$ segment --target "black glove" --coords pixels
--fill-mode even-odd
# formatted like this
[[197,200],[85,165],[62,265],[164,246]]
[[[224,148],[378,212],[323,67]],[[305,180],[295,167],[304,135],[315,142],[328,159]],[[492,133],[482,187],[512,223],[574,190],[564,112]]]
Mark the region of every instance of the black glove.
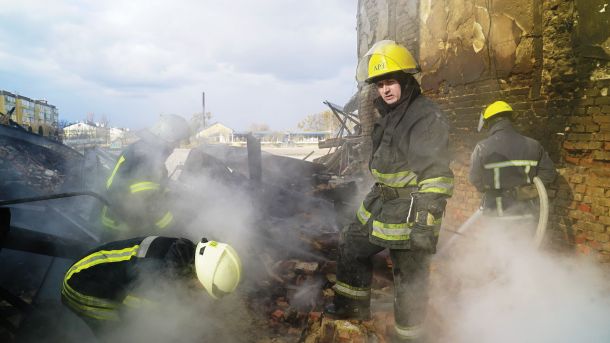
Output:
[[434,221],[442,217],[446,203],[446,196],[435,193],[418,193],[413,195],[414,199],[413,207],[415,214],[415,221],[412,228],[410,236],[411,244],[412,249],[427,252],[433,254],[436,252],[436,246],[438,238],[435,232],[435,226]]
[[421,224],[417,222],[413,224],[412,229],[410,235],[411,247],[413,250],[426,252],[432,254],[434,254],[436,251],[437,238],[434,232],[434,227]]
[[165,261],[167,265],[170,276],[175,277],[188,277],[193,272],[195,255],[195,246],[189,239],[179,238],[171,245],[165,257]]

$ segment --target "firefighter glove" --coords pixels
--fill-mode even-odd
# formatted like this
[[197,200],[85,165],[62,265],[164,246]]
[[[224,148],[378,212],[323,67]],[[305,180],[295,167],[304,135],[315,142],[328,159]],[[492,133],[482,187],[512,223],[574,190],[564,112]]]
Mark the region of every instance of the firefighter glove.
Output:
[[433,254],[436,252],[437,237],[433,226],[430,226],[419,223],[414,223],[410,234],[411,248],[414,250],[427,252]]

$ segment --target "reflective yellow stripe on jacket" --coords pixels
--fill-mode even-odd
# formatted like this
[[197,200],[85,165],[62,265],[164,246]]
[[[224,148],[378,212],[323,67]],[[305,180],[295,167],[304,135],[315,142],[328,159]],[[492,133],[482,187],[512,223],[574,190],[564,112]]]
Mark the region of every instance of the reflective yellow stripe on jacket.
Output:
[[106,185],[108,190],[110,188],[113,182],[115,175],[119,169],[121,165],[125,160],[124,156],[122,155],[121,155],[114,168],[113,171],[108,179]]
[[409,186],[413,186],[417,185],[417,175],[410,171],[404,171],[393,173],[383,173],[375,169],[371,170],[372,175],[376,178],[377,182],[391,187],[397,187],[397,188]]
[[107,299],[94,297],[83,294],[73,289],[68,282],[73,275],[92,267],[100,264],[127,261],[136,256],[140,246],[135,244],[134,246],[118,250],[103,250],[95,252],[85,257],[73,265],[67,272],[63,281],[62,294],[68,305],[77,312],[83,315],[93,318],[103,320],[119,320],[117,309],[118,303]]
[[[508,167],[524,167],[524,172],[526,176],[526,181],[529,185],[531,182],[529,175],[530,168],[538,165],[538,161],[532,160],[509,160],[505,161],[485,164],[484,167],[486,169],[493,169],[494,179],[494,189],[502,189],[501,180],[501,169]],[[499,217],[504,216],[503,209],[502,197],[499,196],[495,198],[496,202],[496,209]]]
[[395,224],[385,223],[375,220],[374,219],[372,226],[372,235],[378,238],[385,240],[395,241],[404,240],[408,240],[410,235],[411,229],[407,223],[399,223]]
[[361,204],[356,214],[358,219],[362,225],[366,225],[371,216],[371,213],[365,209],[364,203],[361,203]]
[[161,187],[162,186],[158,183],[147,181],[142,181],[144,182],[139,182],[131,184],[130,187],[130,191],[132,194],[144,191],[156,191],[160,189]]
[[451,196],[453,192],[454,182],[454,178],[444,177],[439,177],[433,178],[423,180],[418,183],[419,188],[419,192],[424,193],[434,193],[445,194]]

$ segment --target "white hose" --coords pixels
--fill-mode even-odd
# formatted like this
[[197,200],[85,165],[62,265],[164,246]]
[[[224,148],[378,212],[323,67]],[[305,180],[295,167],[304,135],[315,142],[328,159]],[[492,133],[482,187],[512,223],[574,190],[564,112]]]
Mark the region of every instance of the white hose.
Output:
[[474,214],[469,217],[467,221],[462,224],[455,232],[449,232],[453,234],[453,235],[449,240],[438,249],[437,256],[444,256],[445,252],[454,244],[455,239],[459,236],[466,236],[465,232],[472,227],[475,222],[481,217],[483,213],[483,209],[478,209]]
[[536,187],[538,193],[540,206],[539,213],[538,225],[536,231],[534,239],[536,247],[539,248],[541,247],[547,229],[549,210],[549,204],[548,195],[545,187],[543,183],[540,178],[537,176],[533,178],[533,182]]

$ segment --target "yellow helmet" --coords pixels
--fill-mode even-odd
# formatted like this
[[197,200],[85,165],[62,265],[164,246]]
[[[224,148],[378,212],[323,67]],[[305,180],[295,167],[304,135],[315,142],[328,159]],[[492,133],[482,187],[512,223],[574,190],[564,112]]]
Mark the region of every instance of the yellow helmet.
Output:
[[481,114],[478,126],[478,131],[480,132],[484,125],[485,121],[496,115],[500,113],[509,112],[513,111],[512,107],[507,103],[503,101],[497,101],[486,107],[484,111]]
[[358,82],[366,82],[370,83],[381,76],[398,71],[412,74],[419,72],[419,66],[409,51],[403,46],[391,40],[383,40],[374,44],[372,48],[361,58],[358,65],[356,78]]
[[208,241],[204,238],[198,244],[195,252],[195,268],[198,279],[212,298],[217,299],[235,290],[241,279],[242,268],[241,261],[236,251],[228,244],[215,241]]

